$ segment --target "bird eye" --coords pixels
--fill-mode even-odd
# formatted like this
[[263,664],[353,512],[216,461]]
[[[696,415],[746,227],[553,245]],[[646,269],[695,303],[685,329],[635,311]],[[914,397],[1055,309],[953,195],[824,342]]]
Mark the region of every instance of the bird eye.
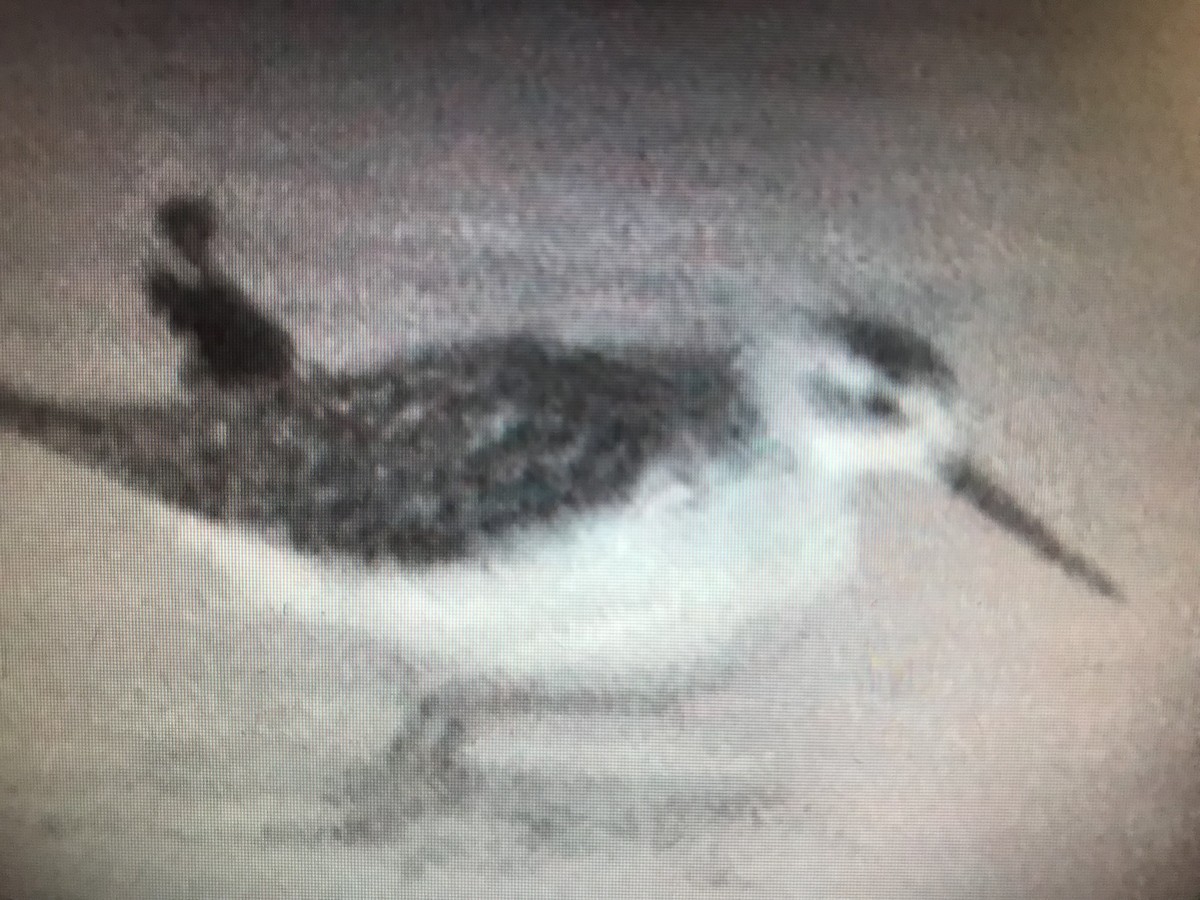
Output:
[[892,421],[897,421],[901,419],[902,415],[899,407],[895,400],[881,392],[874,392],[864,401],[864,410],[872,417]]

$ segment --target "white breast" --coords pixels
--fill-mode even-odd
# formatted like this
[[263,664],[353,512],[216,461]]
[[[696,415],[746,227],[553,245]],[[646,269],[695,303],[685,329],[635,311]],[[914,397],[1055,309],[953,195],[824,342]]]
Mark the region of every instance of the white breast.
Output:
[[369,570],[303,557],[259,537],[187,516],[178,531],[185,544],[225,570],[236,595],[265,610],[310,621],[317,627],[363,629],[395,646],[402,656],[440,679],[493,679],[567,688],[594,685],[674,685],[721,666],[740,638],[775,621],[792,606],[813,602],[853,565],[855,521],[845,484],[767,453],[747,467],[723,462],[688,480],[663,469],[650,473],[633,503],[597,511],[562,526],[526,531],[482,558],[418,569],[392,567]]

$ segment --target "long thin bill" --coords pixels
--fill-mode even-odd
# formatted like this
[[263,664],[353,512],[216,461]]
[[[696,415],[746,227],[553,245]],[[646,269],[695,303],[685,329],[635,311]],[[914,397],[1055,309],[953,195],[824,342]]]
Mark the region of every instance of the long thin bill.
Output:
[[1032,547],[1045,559],[1056,564],[1067,574],[1078,579],[1103,596],[1123,602],[1124,597],[1119,587],[1098,565],[1065,545],[1049,526],[1021,506],[1017,498],[995,482],[990,475],[971,459],[957,459],[943,469],[943,479],[955,494],[966,499],[978,510],[994,522]]

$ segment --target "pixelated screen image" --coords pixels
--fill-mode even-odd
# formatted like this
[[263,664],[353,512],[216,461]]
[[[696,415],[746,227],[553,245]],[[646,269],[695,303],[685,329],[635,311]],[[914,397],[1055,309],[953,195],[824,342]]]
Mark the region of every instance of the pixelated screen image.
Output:
[[1184,2],[477,0],[47,0],[0,9],[0,900],[172,900],[186,898],[666,898],[1184,900],[1200,899],[1200,146],[1200,7]]

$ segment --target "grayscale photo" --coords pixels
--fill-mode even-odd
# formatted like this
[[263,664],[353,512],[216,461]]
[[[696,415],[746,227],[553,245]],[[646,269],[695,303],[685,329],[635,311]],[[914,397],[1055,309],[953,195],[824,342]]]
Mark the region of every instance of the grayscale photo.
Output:
[[46,0],[0,13],[0,900],[173,900],[177,898],[1009,898],[1200,899],[1200,232],[1200,11],[1185,3],[883,0],[662,3],[651,0],[247,0]]

